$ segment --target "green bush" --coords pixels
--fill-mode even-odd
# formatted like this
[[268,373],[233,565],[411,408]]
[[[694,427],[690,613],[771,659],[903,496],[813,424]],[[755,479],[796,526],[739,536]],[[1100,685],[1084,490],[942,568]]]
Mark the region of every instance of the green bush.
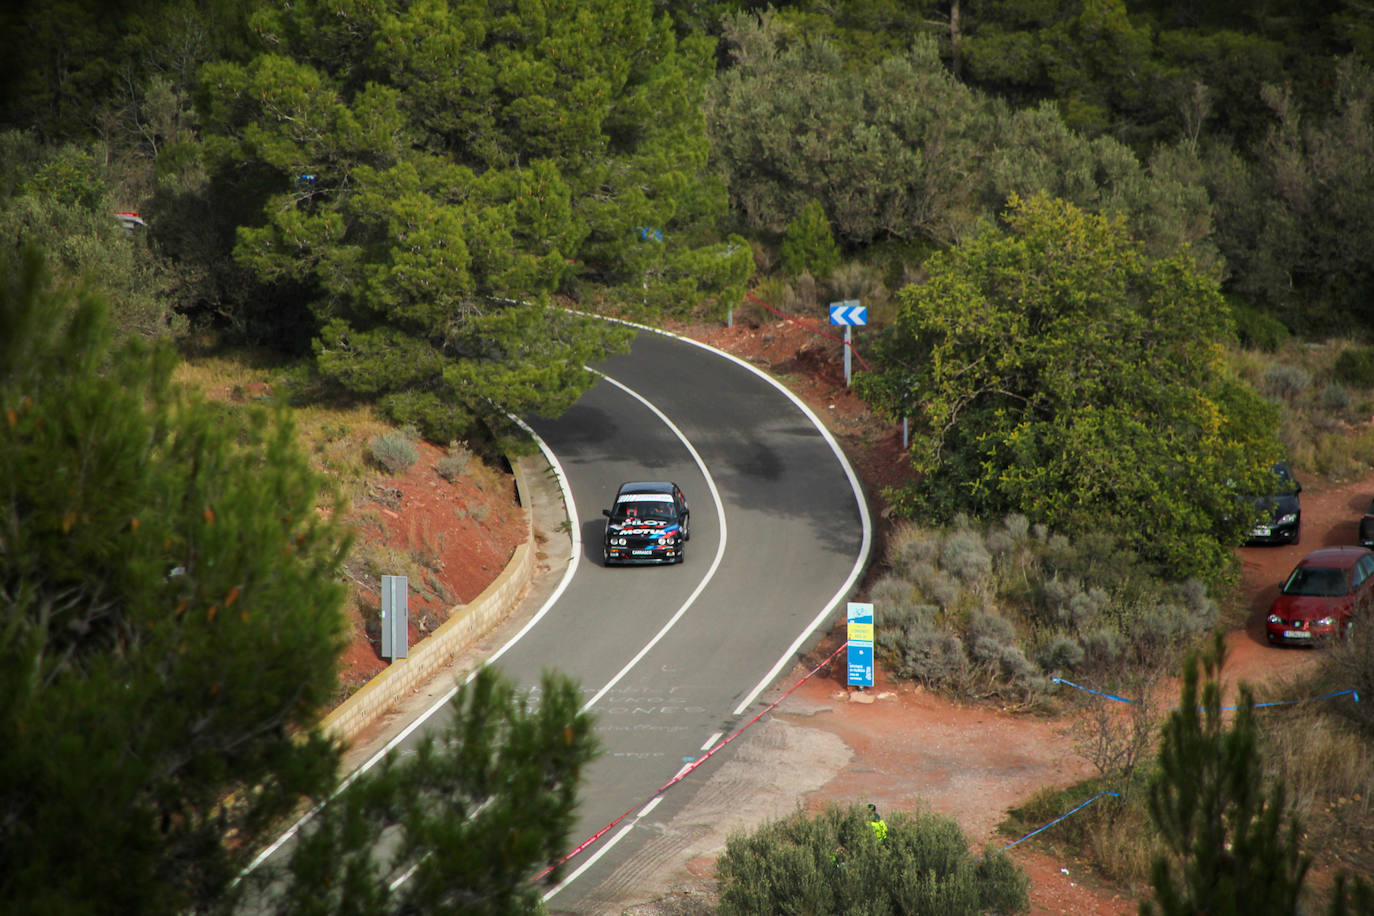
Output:
[[851,914],[912,913],[968,914],[1024,911],[1029,905],[1029,879],[1004,852],[974,858],[958,825],[950,818],[927,812],[889,814],[886,838],[878,842],[869,824],[867,812],[858,805],[844,809],[831,805],[812,819],[800,811],[785,819],[764,825],[752,835],[732,835],[717,863],[721,916],[772,916],[779,913]]
[[1321,391],[1319,397],[1319,404],[1323,410],[1334,413],[1342,413],[1350,407],[1351,401],[1349,391],[1344,385],[1333,383],[1325,386]]
[[418,458],[418,453],[414,442],[402,431],[393,431],[371,438],[369,445],[370,456],[377,465],[392,474],[402,473],[414,465]]
[[1333,377],[1338,381],[1351,386],[1365,389],[1374,388],[1374,347],[1355,347],[1343,350],[1336,358],[1332,371]]
[[818,201],[811,200],[787,227],[780,248],[780,267],[787,273],[794,276],[806,271],[818,278],[827,278],[840,265],[840,250],[834,238],[823,207]]
[[1290,336],[1288,329],[1282,322],[1254,307],[1233,302],[1230,306],[1238,338],[1242,345],[1255,348],[1267,353],[1274,353]]

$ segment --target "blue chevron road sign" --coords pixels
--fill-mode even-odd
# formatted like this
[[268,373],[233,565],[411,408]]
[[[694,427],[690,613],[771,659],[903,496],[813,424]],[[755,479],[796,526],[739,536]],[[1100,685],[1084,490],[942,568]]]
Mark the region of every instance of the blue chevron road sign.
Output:
[[841,302],[830,303],[829,308],[830,323],[834,325],[853,326],[866,326],[866,308],[860,305],[860,300],[846,300]]

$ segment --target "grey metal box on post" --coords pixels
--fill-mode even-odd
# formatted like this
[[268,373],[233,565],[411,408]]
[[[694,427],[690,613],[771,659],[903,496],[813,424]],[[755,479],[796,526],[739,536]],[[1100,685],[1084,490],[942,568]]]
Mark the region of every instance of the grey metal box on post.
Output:
[[382,581],[381,630],[381,655],[390,661],[408,656],[408,581],[406,576],[393,576],[383,575]]

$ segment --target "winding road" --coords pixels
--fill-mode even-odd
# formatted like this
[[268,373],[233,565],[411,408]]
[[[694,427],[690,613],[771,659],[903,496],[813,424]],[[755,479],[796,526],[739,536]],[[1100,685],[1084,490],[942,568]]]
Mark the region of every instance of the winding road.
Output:
[[[562,417],[529,421],[558,480],[570,525],[569,535],[546,549],[569,551],[561,577],[529,619],[513,620],[475,646],[476,657],[498,666],[522,689],[536,691],[545,669],[557,669],[583,685],[584,707],[594,715],[602,754],[585,773],[578,818],[560,882],[543,897],[550,913],[604,913],[613,886],[634,886],[637,869],[651,869],[653,856],[636,857],[733,749],[709,753],[764,710],[781,672],[818,641],[852,595],[869,560],[872,526],[857,478],[834,440],[808,408],[772,379],[731,355],[645,328],[637,336],[630,351],[589,369],[601,377]],[[658,567],[605,567],[601,556],[602,514],[621,483],[628,480],[673,480],[682,487],[691,507],[691,537],[683,564]],[[440,698],[361,767],[375,763],[388,749],[404,754],[449,713],[447,698]],[[275,858],[295,827],[262,855]]]

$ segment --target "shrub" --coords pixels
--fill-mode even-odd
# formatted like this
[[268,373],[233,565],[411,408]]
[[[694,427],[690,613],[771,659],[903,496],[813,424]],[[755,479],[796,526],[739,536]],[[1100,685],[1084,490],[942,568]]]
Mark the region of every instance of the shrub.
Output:
[[840,265],[841,255],[820,201],[812,200],[805,205],[801,212],[787,227],[780,248],[779,260],[782,270],[794,276],[806,271],[819,278],[826,278]]
[[911,624],[917,622],[930,624],[940,610],[929,604],[920,602],[913,584],[898,577],[888,576],[879,580],[870,590],[869,599],[874,604],[874,621],[876,629],[898,631]]
[[455,441],[450,443],[447,454],[436,463],[435,470],[446,481],[453,482],[464,474],[474,455],[461,443]]
[[1122,657],[1126,642],[1117,631],[1108,627],[1102,627],[1084,634],[1081,641],[1084,652],[1083,662],[1093,668],[1104,669],[1113,665]]
[[907,678],[931,685],[938,685],[958,681],[967,670],[967,663],[962,642],[957,636],[929,625],[913,624],[905,629],[896,640],[895,673],[900,677]]
[[1084,647],[1075,638],[1060,634],[1052,638],[1037,654],[1037,659],[1042,669],[1048,671],[1071,671],[1077,668],[1087,657]]
[[756,327],[776,320],[776,316],[765,307],[760,302],[779,309],[783,308],[790,294],[790,288],[784,279],[777,277],[770,277],[760,280],[751,292],[753,298],[747,298],[733,310],[733,317],[736,322],[752,327]]
[[1237,336],[1242,345],[1252,347],[1267,353],[1274,353],[1290,336],[1288,329],[1282,322],[1255,308],[1233,302],[1231,311],[1236,325]]
[[392,474],[402,473],[412,466],[418,459],[418,453],[413,440],[400,431],[393,431],[373,437],[370,441],[369,450],[373,461],[380,467]]
[[[899,677],[912,678],[930,686],[964,690],[975,677],[979,691],[1010,687],[1023,690],[1041,690],[1046,672],[1065,670],[1119,673],[1121,665],[1149,668],[1173,663],[1178,651],[1216,623],[1219,609],[1200,580],[1170,581],[1108,533],[1087,531],[1072,539],[1031,526],[1024,516],[1013,516],[982,530],[961,519],[949,530],[899,525],[888,545],[892,573],[874,586],[878,659]],[[951,566],[968,579],[951,574]]]
[[1351,403],[1351,398],[1348,390],[1344,385],[1333,383],[1325,386],[1321,391],[1319,397],[1319,403],[1323,410],[1338,413],[1347,410]]
[[966,529],[957,529],[946,537],[941,549],[940,562],[942,567],[967,584],[979,586],[986,582],[991,572],[992,558],[982,538],[976,532]]
[[1374,347],[1354,347],[1343,350],[1337,357],[1333,366],[1332,375],[1338,381],[1356,387],[1365,389],[1374,388]]
[[1351,626],[1346,640],[1331,647],[1322,658],[1321,670],[1328,683],[1338,685],[1340,689],[1355,689],[1362,702],[1343,704],[1337,708],[1341,713],[1350,717],[1367,737],[1374,737],[1374,703],[1368,702],[1368,698],[1374,698],[1374,617],[1371,613],[1372,608],[1366,602],[1355,616],[1363,625]]
[[928,812],[889,814],[886,838],[879,844],[869,826],[865,810],[857,805],[844,809],[831,805],[812,819],[800,811],[785,819],[766,824],[751,835],[733,834],[717,862],[721,916],[770,916],[777,913],[920,913],[965,914],[1024,911],[1028,906],[1028,878],[1005,853],[991,853],[976,861],[963,834],[953,819]]
[[895,574],[917,581],[913,573],[918,564],[929,564],[936,560],[939,550],[939,538],[937,533],[903,522],[895,528],[888,541],[887,559]]
[[1302,367],[1280,365],[1271,367],[1264,372],[1261,384],[1261,390],[1268,397],[1288,402],[1292,402],[1305,393],[1312,383],[1311,373]]

